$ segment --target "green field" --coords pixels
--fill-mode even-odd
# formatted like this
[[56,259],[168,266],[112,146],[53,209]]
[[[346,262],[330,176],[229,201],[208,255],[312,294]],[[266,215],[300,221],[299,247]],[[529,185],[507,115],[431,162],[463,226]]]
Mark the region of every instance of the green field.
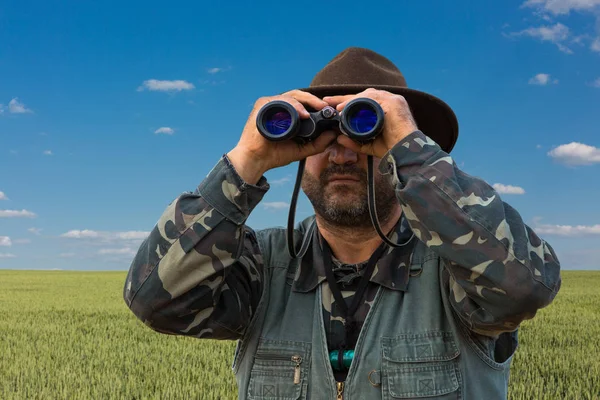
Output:
[[[233,342],[206,341],[158,334],[143,326],[126,307],[121,296],[125,272],[0,271],[0,399],[231,399],[237,397],[237,388],[230,367],[234,346]],[[563,288],[554,303],[522,326],[519,349],[511,371],[510,399],[600,399],[600,271],[595,272],[563,272]]]

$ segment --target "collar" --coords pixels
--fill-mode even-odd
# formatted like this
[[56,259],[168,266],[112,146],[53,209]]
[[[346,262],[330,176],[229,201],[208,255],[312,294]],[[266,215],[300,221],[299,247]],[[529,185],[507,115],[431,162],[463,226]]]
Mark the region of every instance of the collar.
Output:
[[[403,212],[400,219],[396,225],[390,238],[391,242],[400,243],[411,241],[400,247],[388,247],[378,261],[371,277],[370,281],[392,290],[406,291],[409,278],[409,272],[414,248],[417,241],[413,234]],[[322,282],[326,280],[322,252],[323,238],[317,227],[313,232],[311,245],[302,259],[294,278],[292,289],[297,292],[308,292],[313,290]]]

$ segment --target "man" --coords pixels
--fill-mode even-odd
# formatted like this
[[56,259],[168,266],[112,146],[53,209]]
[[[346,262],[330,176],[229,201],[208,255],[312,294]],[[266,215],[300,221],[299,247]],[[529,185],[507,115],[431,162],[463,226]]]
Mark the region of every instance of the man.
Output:
[[[124,286],[124,300],[139,319],[156,331],[204,338],[239,339],[233,363],[241,399],[370,399],[383,398],[506,399],[510,363],[516,347],[518,325],[552,301],[560,287],[560,265],[554,252],[486,182],[462,172],[449,155],[459,133],[454,113],[444,102],[428,94],[408,89],[400,70],[386,58],[368,49],[347,48],[318,73],[309,88],[258,100],[236,147],[222,157],[194,193],[184,194],[171,203],[135,257]],[[258,109],[271,100],[285,100],[294,106],[302,118],[308,118],[306,107],[319,110],[328,105],[343,113],[344,105],[357,96],[377,100],[386,114],[383,130],[372,143],[361,145],[336,131],[325,132],[304,147],[291,141],[269,142],[259,134],[255,122]],[[301,222],[296,231],[296,250],[313,219],[317,221],[308,252],[300,259],[291,259],[287,251],[285,229],[253,230],[243,224],[269,188],[264,172],[306,158],[303,189],[315,209],[315,216]],[[373,228],[367,206],[366,183],[367,154],[375,156],[377,210],[383,231],[401,247],[387,247]]]

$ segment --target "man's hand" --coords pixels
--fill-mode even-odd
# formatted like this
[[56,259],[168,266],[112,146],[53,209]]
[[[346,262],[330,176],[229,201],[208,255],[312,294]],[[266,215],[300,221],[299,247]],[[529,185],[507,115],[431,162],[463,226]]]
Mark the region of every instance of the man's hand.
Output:
[[279,100],[286,101],[296,109],[301,119],[309,119],[309,114],[304,105],[319,111],[330,104],[311,94],[298,90],[293,90],[282,95],[270,97],[264,97],[257,100],[245,126],[238,144],[227,155],[238,173],[247,183],[256,184],[262,175],[267,171],[277,167],[284,166],[312,155],[323,152],[328,145],[335,140],[336,134],[332,131],[322,134],[314,141],[301,145],[291,140],[276,142],[269,141],[261,135],[256,126],[256,118],[260,109],[270,101]]
[[418,129],[407,102],[403,96],[390,93],[386,91],[370,88],[360,93],[351,95],[335,96],[327,96],[322,99],[342,113],[344,108],[348,102],[356,98],[364,97],[372,99],[379,103],[383,110],[385,115],[385,119],[382,132],[372,141],[363,145],[356,142],[344,135],[338,136],[337,141],[342,145],[354,151],[381,158],[396,144],[410,134]]

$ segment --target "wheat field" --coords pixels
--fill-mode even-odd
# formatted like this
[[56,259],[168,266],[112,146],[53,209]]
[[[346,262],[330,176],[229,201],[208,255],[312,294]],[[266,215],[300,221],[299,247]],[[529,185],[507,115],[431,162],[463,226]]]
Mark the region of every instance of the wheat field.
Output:
[[[235,342],[208,341],[158,334],[145,327],[126,307],[121,296],[125,272],[16,271],[0,270],[0,398],[4,400],[21,399],[237,399],[237,387],[230,368]],[[524,323],[520,332],[520,346],[511,370],[510,399],[600,399],[600,271],[565,271],[563,275],[563,287],[552,306],[540,311],[535,319]]]

